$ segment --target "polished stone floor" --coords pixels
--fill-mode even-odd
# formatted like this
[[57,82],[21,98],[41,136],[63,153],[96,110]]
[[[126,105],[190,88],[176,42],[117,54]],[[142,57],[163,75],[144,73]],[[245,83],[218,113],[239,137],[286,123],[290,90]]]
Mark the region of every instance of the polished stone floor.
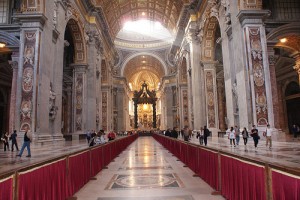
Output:
[[81,200],[161,200],[204,200],[223,199],[223,197],[221,196],[210,195],[214,191],[211,187],[198,177],[193,177],[193,173],[190,169],[186,167],[164,148],[151,137],[140,137],[115,159],[115,162],[110,163],[107,169],[102,170],[96,177],[96,180],[92,180],[87,184],[78,192],[74,196]]
[[[151,137],[140,137],[115,159],[115,162],[110,163],[107,169],[102,170],[96,177],[96,180],[92,180],[75,195],[78,199],[119,200],[136,200],[142,197],[146,200],[177,200],[222,199],[222,196],[215,196],[211,195],[212,189],[204,182],[200,178],[194,177],[192,171],[187,168],[164,148]],[[213,148],[258,160],[265,161],[298,170],[300,170],[300,139],[289,142],[273,142],[273,146],[271,150],[265,146],[265,140],[261,139],[257,149],[254,148],[253,141],[250,137],[246,147],[241,139],[239,147],[231,147],[227,138],[208,138],[208,147]],[[81,141],[48,143],[44,145],[31,145],[32,154],[31,158],[24,157],[28,154],[26,150],[21,158],[16,157],[17,152],[3,151],[3,144],[0,144],[0,174],[8,171],[13,170],[57,156],[74,152],[88,147],[86,140]],[[199,141],[194,136],[189,142],[199,144]],[[20,148],[22,143],[18,143]]]

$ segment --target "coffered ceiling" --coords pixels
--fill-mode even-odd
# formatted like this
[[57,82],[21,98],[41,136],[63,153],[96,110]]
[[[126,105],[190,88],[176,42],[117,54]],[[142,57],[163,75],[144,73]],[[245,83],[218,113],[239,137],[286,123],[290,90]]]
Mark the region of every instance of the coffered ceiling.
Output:
[[179,18],[180,13],[183,5],[189,3],[189,0],[93,0],[92,2],[95,7],[101,7],[104,13],[111,32],[113,39],[121,29],[124,23],[128,21],[135,21],[141,19],[147,19],[153,21],[158,21],[172,32],[176,31],[176,24]]

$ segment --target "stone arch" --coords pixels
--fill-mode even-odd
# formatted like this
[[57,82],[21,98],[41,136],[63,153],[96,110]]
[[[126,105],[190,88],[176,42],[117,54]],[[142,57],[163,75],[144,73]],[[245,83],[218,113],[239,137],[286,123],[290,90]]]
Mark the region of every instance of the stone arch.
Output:
[[202,46],[202,59],[206,61],[213,61],[215,58],[215,42],[217,38],[214,37],[216,37],[216,33],[218,26],[220,30],[219,22],[217,18],[213,16],[214,17],[210,17],[207,21],[204,28],[204,34]]
[[149,56],[151,56],[157,59],[162,65],[164,69],[164,75],[167,75],[168,71],[168,68],[166,64],[162,59],[163,58],[161,58],[155,54],[147,52],[138,52],[140,53],[135,53],[131,55],[126,58],[125,59],[121,66],[121,76],[124,76],[124,71],[127,64],[130,60],[138,56],[144,55]]
[[19,38],[18,40],[15,36],[4,31],[0,31],[0,40],[1,42],[5,42],[6,43],[8,48],[13,47],[19,47],[20,43]]
[[65,31],[68,28],[70,28],[70,32],[71,32],[74,45],[75,54],[74,57],[74,63],[86,63],[86,46],[84,41],[84,37],[83,29],[78,22],[74,18],[70,18],[66,25]]

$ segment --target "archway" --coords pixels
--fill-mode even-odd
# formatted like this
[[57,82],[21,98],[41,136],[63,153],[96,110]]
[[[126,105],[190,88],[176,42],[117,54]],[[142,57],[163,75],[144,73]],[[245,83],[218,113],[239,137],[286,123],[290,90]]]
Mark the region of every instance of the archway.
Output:
[[[62,97],[62,110],[61,115],[62,121],[62,125],[61,129],[63,134],[71,133],[77,130],[77,129],[81,129],[82,121],[82,101],[76,101],[81,98],[79,97],[75,99],[77,100],[73,100],[73,97],[77,96],[82,93],[83,88],[81,86],[79,90],[74,91],[73,88],[76,86],[73,84],[78,82],[74,76],[74,71],[76,67],[76,64],[81,64],[86,61],[85,48],[82,35],[81,30],[77,23],[74,19],[70,19],[66,26],[64,37],[64,51],[63,64]],[[74,117],[80,119],[80,123],[78,119],[79,127],[74,125],[75,121]]]
[[10,110],[11,93],[12,85],[13,70],[8,61],[11,60],[11,53],[9,52],[0,52],[0,75],[1,79],[0,84],[0,129],[0,135],[6,132],[6,131],[10,132],[9,128]]
[[[226,102],[225,87],[224,74],[223,59],[221,37],[221,31],[219,23],[217,17],[212,17],[207,20],[205,25],[204,32],[203,44],[202,49],[202,57],[204,69],[205,89],[206,97],[207,97],[206,101],[207,119],[207,124],[209,128],[217,128],[221,130],[225,130],[228,125],[226,123]],[[235,103],[236,107],[234,109],[237,116],[238,111],[237,102]],[[234,121],[238,122],[238,118]]]
[[287,86],[285,92],[286,109],[287,113],[288,125],[290,132],[291,133],[292,133],[291,130],[292,125],[295,124],[300,125],[300,88],[298,83],[294,81],[291,81]]

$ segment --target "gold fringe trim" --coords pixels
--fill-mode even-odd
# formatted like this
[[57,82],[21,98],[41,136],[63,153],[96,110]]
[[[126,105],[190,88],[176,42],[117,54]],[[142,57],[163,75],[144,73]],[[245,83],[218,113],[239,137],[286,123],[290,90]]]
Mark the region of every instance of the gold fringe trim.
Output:
[[28,173],[36,170],[49,165],[59,162],[66,159],[67,158],[62,158],[64,159],[57,160],[50,163],[47,163],[45,164],[31,169],[23,172],[18,172],[19,175],[20,173],[20,175]]
[[229,156],[224,154],[220,154],[220,155],[234,159],[239,161],[245,163],[259,167],[264,168],[266,167],[263,165],[261,165],[247,161],[237,158]]
[[285,172],[275,169],[271,169],[271,171],[272,171],[285,175],[293,178],[300,179],[300,176],[295,175]]
[[[0,183],[7,181],[8,179],[13,179],[13,175],[12,175],[4,179],[2,179],[1,178]],[[12,181],[13,181],[14,180],[12,180]]]

